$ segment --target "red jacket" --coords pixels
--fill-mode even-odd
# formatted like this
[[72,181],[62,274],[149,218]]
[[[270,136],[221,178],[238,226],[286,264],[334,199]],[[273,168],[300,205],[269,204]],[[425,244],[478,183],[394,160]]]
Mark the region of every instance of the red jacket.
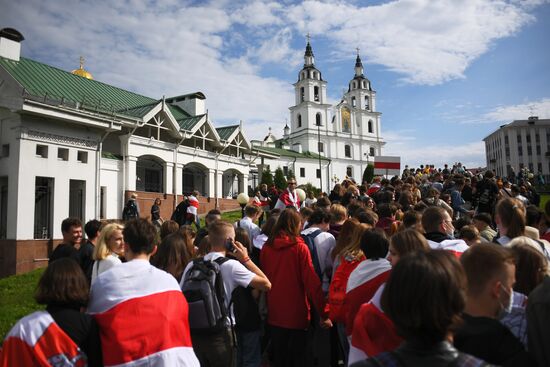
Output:
[[308,329],[310,316],[310,305],[308,299],[312,300],[316,309],[322,317],[328,317],[325,308],[325,299],[323,294],[320,280],[315,272],[309,250],[303,239],[299,236],[294,243],[288,235],[284,234],[276,237],[271,245],[265,245],[262,249],[260,257],[262,269],[272,284],[272,288],[267,294],[268,316],[268,323],[273,326],[292,329]]

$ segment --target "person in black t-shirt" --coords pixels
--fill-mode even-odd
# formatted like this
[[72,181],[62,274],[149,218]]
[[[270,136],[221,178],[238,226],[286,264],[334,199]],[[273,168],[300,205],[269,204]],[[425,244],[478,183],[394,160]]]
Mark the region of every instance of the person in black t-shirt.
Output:
[[95,219],[87,222],[84,228],[87,238],[86,242],[82,245],[81,245],[79,251],[78,249],[79,255],[80,265],[85,274],[89,284],[91,283],[91,279],[93,264],[94,262],[93,257],[93,253],[101,225],[101,222]]
[[56,260],[65,257],[71,258],[80,264],[80,257],[78,252],[82,239],[82,222],[77,218],[67,218],[62,221],[61,228],[63,238],[63,242],[56,247],[50,256],[49,261],[50,264]]
[[514,257],[509,250],[500,246],[486,245],[478,245],[472,247],[461,256],[461,262],[466,273],[468,283],[467,300],[463,317],[464,323],[456,332],[454,336],[454,344],[457,349],[493,364],[505,366],[532,366],[536,364],[526,350],[521,342],[502,324],[497,319],[512,307],[513,286],[515,282],[515,272]]

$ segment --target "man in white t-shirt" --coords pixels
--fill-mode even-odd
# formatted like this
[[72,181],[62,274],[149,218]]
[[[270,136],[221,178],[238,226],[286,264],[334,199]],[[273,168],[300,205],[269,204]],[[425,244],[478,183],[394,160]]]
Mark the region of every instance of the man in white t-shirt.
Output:
[[[221,257],[225,257],[229,249],[226,247],[232,247],[231,254],[235,259],[230,259],[219,266],[225,289],[225,303],[228,308],[233,290],[237,287],[249,287],[268,292],[271,288],[271,284],[265,275],[251,260],[245,247],[235,240],[235,231],[233,226],[228,222],[220,220],[209,225],[208,236],[212,251],[205,255],[203,259],[212,261]],[[230,328],[217,334],[210,334],[204,335],[192,333],[193,347],[201,365],[214,367],[219,366],[233,366],[234,360],[234,342]],[[180,285],[182,286],[188,272],[194,264],[190,262],[184,271]]]
[[301,232],[302,236],[312,236],[319,263],[319,268],[322,275],[322,286],[324,292],[328,292],[330,281],[332,274],[332,267],[333,263],[331,253],[336,244],[336,240],[332,234],[328,233],[330,226],[331,215],[328,211],[321,209],[316,209],[308,219],[308,228],[307,228]]
[[249,236],[250,241],[252,242],[256,236],[260,234],[261,232],[260,228],[254,223],[262,213],[260,207],[253,205],[247,205],[244,210],[245,216],[241,220],[236,223],[236,226],[242,228],[246,230]]

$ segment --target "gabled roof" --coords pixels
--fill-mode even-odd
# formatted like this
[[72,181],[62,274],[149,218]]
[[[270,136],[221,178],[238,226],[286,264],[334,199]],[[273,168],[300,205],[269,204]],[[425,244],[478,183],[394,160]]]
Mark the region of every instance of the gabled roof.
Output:
[[231,125],[233,126],[228,126],[216,128],[216,130],[221,140],[225,140],[227,141],[235,131],[239,129],[239,125]]
[[201,114],[203,115],[198,115],[196,116],[178,119],[175,121],[177,121],[179,125],[181,130],[190,131],[192,131],[197,125],[206,115],[207,114]]
[[157,100],[94,80],[87,79],[57,68],[22,57],[20,61],[16,61],[0,57],[0,64],[24,89],[26,93],[33,96],[68,102],[78,103],[80,108],[87,108],[111,114],[118,113],[125,115],[127,110],[130,117],[143,113],[145,106],[158,102]]

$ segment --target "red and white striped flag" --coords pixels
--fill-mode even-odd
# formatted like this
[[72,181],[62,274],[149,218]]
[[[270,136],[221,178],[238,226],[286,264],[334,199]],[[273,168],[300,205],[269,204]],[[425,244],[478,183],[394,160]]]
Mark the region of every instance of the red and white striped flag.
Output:
[[76,344],[55,322],[50,314],[45,311],[37,311],[19,320],[7,335],[0,350],[0,367],[9,367],[13,366],[26,367],[39,367],[62,366],[72,367],[87,366],[87,359],[85,355]]
[[351,335],[355,317],[360,307],[371,300],[381,285],[385,283],[391,271],[391,264],[385,259],[380,259],[376,260],[366,260],[360,263],[352,272],[348,280],[344,302],[344,311],[346,315],[346,334]]
[[187,213],[194,215],[197,215],[198,210],[199,206],[199,202],[197,198],[195,196],[191,195],[189,195],[188,198],[189,204],[190,204],[187,209]]
[[380,304],[380,298],[385,285],[384,283],[378,290],[372,300],[368,303],[362,305],[357,314],[354,321],[353,329],[350,346],[350,351],[348,359],[348,365],[377,355],[384,352],[393,350],[399,346],[403,340],[397,333],[394,324],[382,310]]
[[150,265],[147,260],[134,260],[112,268],[100,275],[92,287],[88,312],[94,316],[99,325],[105,366],[200,366],[192,347],[188,318],[188,305],[175,279],[169,274]]
[[428,243],[431,249],[436,250],[442,250],[451,251],[459,259],[462,253],[466,251],[469,247],[464,240],[458,239],[454,239],[452,240],[445,240],[439,243],[434,241],[428,240]]

